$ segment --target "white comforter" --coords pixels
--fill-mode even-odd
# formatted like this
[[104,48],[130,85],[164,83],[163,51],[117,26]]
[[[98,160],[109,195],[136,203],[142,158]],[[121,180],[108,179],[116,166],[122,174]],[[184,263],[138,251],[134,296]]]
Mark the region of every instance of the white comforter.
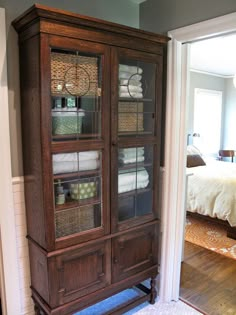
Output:
[[187,211],[196,212],[223,220],[227,220],[231,226],[236,226],[236,163],[231,163],[219,161],[212,161],[205,166],[200,166],[191,168],[187,168],[187,173],[194,174],[188,177]]

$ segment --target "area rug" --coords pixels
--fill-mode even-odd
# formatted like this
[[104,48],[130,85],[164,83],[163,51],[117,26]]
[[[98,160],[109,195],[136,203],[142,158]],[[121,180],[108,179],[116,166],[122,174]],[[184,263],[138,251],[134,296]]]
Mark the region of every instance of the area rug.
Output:
[[188,216],[186,220],[185,240],[213,251],[226,256],[235,260],[236,260],[236,240],[231,239],[227,237],[226,231],[223,227],[211,222],[204,221],[197,218],[193,218]]

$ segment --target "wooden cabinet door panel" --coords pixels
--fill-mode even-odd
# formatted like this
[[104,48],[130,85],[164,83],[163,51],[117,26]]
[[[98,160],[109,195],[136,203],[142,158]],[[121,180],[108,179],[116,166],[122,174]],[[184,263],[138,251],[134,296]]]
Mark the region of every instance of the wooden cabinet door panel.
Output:
[[[56,269],[52,273],[51,284],[55,289],[55,298],[56,304],[59,305],[66,303],[95,291],[106,286],[110,283],[110,261],[109,257],[110,247],[110,241],[97,244],[93,246],[85,247],[62,254],[55,259],[56,263]],[[57,279],[57,285],[52,283]]]
[[112,245],[113,264],[112,267],[112,282],[119,281],[142,271],[157,264],[157,255],[158,251],[157,244],[157,226],[151,226],[131,233],[127,233],[114,239]]

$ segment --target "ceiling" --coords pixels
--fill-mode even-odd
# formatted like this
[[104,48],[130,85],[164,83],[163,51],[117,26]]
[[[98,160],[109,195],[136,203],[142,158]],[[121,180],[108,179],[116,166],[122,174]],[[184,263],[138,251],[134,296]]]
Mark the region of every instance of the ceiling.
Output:
[[231,35],[223,36],[205,40],[199,41],[195,43],[191,44],[190,63],[190,67],[191,69],[227,77],[232,77],[236,72],[236,34]]

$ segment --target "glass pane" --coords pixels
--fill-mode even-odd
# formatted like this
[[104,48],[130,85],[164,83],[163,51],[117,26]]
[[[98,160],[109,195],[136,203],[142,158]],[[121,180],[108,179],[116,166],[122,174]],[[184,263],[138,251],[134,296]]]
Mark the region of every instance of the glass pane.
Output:
[[101,156],[101,152],[97,151],[85,151],[81,152],[77,152],[58,154],[53,154],[54,194],[55,219],[56,229],[56,237],[60,237],[92,229],[96,227],[101,226],[102,222],[101,214],[102,208],[102,203],[101,199],[102,193],[101,189],[102,185],[101,168],[100,161],[102,161]]
[[156,65],[151,63],[144,62],[122,58],[119,65],[119,84],[118,89],[119,93],[118,114],[118,132],[119,136],[140,135],[150,135],[154,134],[155,126],[155,88],[156,84],[155,80],[156,74]]
[[118,166],[119,164],[118,173],[118,216],[119,222],[148,214],[152,212],[153,188],[153,148],[150,144],[142,147],[119,148],[118,152]]
[[78,51],[68,51],[52,49],[51,52],[51,96],[52,118],[52,135],[54,141],[66,140],[82,138],[89,139],[91,138],[96,139],[101,137],[101,95],[102,91],[101,60],[101,56],[82,53]]

